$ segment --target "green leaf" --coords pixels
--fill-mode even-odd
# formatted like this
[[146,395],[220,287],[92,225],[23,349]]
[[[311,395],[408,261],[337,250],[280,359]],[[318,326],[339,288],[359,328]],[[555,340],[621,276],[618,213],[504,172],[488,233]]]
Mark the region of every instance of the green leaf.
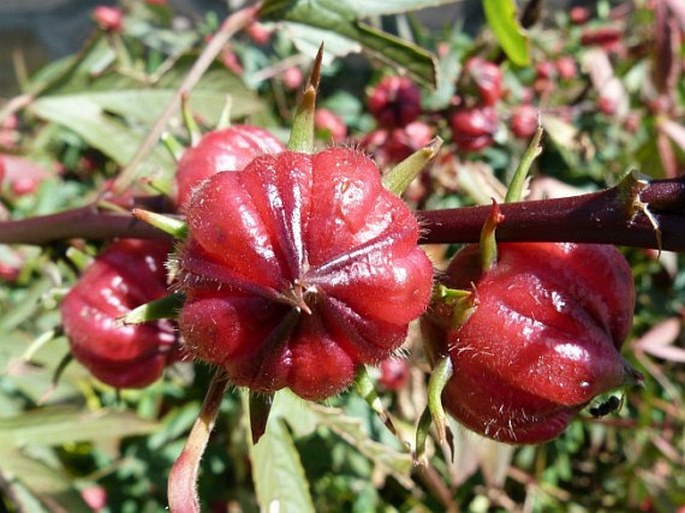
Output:
[[289,431],[282,420],[272,417],[269,421],[266,432],[251,450],[252,470],[258,502],[262,511],[278,511],[282,513],[306,513],[315,511],[308,484],[300,458]]
[[[38,99],[31,108],[35,115],[68,128],[75,132],[89,144],[98,149],[115,161],[122,165],[131,160],[137,148],[142,142],[145,132],[141,130],[135,130],[120,119],[106,112],[102,96],[97,93],[90,93],[85,92],[76,94],[54,96]],[[157,149],[150,158],[150,162],[163,167],[172,167],[172,161],[165,152]],[[145,96],[145,91],[137,91],[140,96]],[[123,91],[121,95],[127,95],[128,91]],[[170,99],[170,94],[164,96]]]
[[308,436],[316,430],[319,420],[316,414],[310,408],[311,403],[302,399],[287,389],[279,390],[275,395],[270,414],[270,419],[281,418],[286,419],[289,425],[298,437]]
[[483,6],[487,22],[507,56],[513,63],[519,66],[524,66],[528,65],[530,61],[529,48],[529,40],[526,32],[519,24],[517,18],[516,5],[514,0],[483,0]]
[[36,409],[13,417],[0,418],[0,447],[22,447],[31,445],[52,446],[81,441],[104,441],[153,432],[159,427],[158,423],[142,419],[128,412],[85,412],[67,407],[48,407]]
[[0,333],[6,333],[13,330],[36,314],[40,307],[40,300],[53,286],[52,281],[46,277],[33,283],[30,289],[28,289],[26,294],[18,304],[0,316]]
[[[12,481],[11,486],[16,486],[20,483],[41,502],[46,505],[46,509],[41,511],[50,511],[56,513],[89,513],[93,510],[86,505],[79,492],[75,489],[73,481],[63,468],[54,467],[30,457],[18,450],[5,448],[0,451],[0,467],[4,475],[9,477]],[[39,511],[25,493],[18,493],[18,497],[21,503],[14,505],[22,507],[21,511]]]
[[[333,0],[300,0],[290,1],[274,0],[264,4],[261,10],[261,18],[274,21],[289,22],[307,25],[334,33],[364,46],[366,50],[379,59],[389,64],[402,67],[417,81],[434,87],[437,81],[435,57],[429,52],[410,42],[377,29],[359,21],[361,17],[392,12],[399,12],[405,10],[392,3],[376,1],[367,9],[362,8],[365,2],[346,3]],[[409,2],[399,2],[403,7],[408,6]],[[335,48],[340,52],[340,40]],[[415,6],[423,2],[411,2]],[[436,5],[434,1],[426,5]],[[354,47],[350,46],[349,50],[354,51]]]
[[[59,87],[53,85],[49,95],[39,96],[31,106],[32,112],[39,117],[71,129],[88,143],[122,165],[126,165],[132,158],[145,137],[171,99],[193,62],[189,58],[183,59],[154,85],[147,84],[113,72],[85,82],[82,77],[69,79]],[[255,94],[246,87],[238,77],[219,67],[213,67],[206,73],[190,94],[190,104],[191,110],[211,126],[217,123],[228,94],[235,98],[231,114],[235,118],[240,118],[256,113],[262,108]],[[141,176],[147,176],[174,169],[174,163],[168,154],[159,145],[146,162],[147,169],[141,172]]]
[[312,409],[318,414],[321,424],[325,425],[352,446],[365,456],[386,473],[390,474],[401,484],[410,490],[414,486],[410,476],[413,463],[409,452],[401,452],[385,443],[379,443],[370,438],[369,434],[363,426],[361,419],[349,416],[337,409],[323,407],[315,404],[311,404]]
[[[320,0],[316,1],[306,0],[299,0],[299,3],[317,4],[321,7],[334,10],[350,17],[362,18],[376,16],[404,13],[431,7],[456,3],[463,0],[347,0],[343,2],[338,2],[327,0]],[[275,11],[290,7],[298,1],[278,0],[267,0],[262,7],[262,13]]]
[[[380,443],[371,439],[361,420],[348,414],[339,408],[332,408],[301,399],[288,390],[281,390],[275,395],[267,429],[267,436],[272,422],[286,421],[297,437],[309,436],[318,426],[325,425],[370,460],[384,472],[391,475],[403,485],[409,488],[413,486],[412,481],[409,477],[412,466],[412,459],[408,451],[400,451],[385,443]],[[370,413],[368,405],[360,399],[361,404],[366,412]]]

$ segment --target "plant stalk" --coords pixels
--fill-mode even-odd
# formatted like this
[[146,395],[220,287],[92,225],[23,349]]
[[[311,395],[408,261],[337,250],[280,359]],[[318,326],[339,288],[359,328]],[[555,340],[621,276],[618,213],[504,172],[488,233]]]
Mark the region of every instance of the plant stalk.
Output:
[[[620,186],[598,192],[565,198],[500,204],[500,209],[506,219],[498,228],[497,237],[499,242],[558,242],[601,243],[685,252],[685,176],[673,179],[654,180],[627,194]],[[131,214],[106,212],[91,205],[59,213],[0,223],[0,243],[11,244],[49,245],[58,241],[72,239],[105,240],[120,237],[145,238],[162,238],[168,236],[159,230],[135,219]],[[420,243],[425,244],[478,242],[483,225],[491,212],[491,206],[483,206],[415,212],[423,228]],[[648,212],[634,208],[636,204],[646,205]],[[653,222],[657,224],[661,237],[661,247]]]
[[200,513],[201,509],[197,492],[197,483],[200,461],[208,442],[218,414],[222,399],[229,382],[228,377],[223,369],[217,369],[206,395],[199,415],[191,431],[183,450],[172,467],[168,482],[169,513]]

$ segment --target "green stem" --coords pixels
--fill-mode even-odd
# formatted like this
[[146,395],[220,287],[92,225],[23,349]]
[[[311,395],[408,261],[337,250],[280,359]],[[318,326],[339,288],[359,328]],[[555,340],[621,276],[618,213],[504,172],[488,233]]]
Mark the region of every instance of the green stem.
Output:
[[493,268],[497,261],[497,249],[496,230],[498,225],[504,221],[504,218],[497,203],[493,200],[490,216],[486,220],[483,226],[480,238],[479,244],[481,256],[481,268],[485,272]]
[[185,92],[181,95],[181,107],[184,124],[189,135],[190,136],[191,146],[196,146],[202,136],[200,128],[195,120],[190,106],[189,93]]

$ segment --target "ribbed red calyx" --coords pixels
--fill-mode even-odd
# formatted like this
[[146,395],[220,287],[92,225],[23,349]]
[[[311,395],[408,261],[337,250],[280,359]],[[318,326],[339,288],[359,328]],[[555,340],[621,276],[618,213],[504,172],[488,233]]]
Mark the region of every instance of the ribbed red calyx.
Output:
[[481,102],[485,105],[491,106],[496,104],[501,98],[503,93],[502,88],[503,77],[500,68],[494,63],[487,61],[481,57],[476,56],[469,59],[464,66],[464,72],[474,84]]
[[170,321],[165,320],[133,325],[121,325],[116,319],[143,304],[167,295],[165,262],[172,245],[166,242],[131,239],[121,239],[108,246],[84,272],[77,283],[64,298],[61,307],[64,331],[69,340],[73,356],[101,381],[116,388],[142,388],[152,383],[160,377],[165,366],[179,358],[179,338],[177,330]]
[[596,396],[634,380],[636,375],[618,353],[631,327],[635,294],[630,268],[621,254],[612,246],[562,243],[504,243],[498,245],[499,258],[494,267],[485,273],[480,272],[480,255],[477,245],[468,246],[451,261],[444,283],[451,288],[469,289],[475,283],[475,310],[462,325],[445,331],[432,326],[433,352],[450,355],[455,372],[443,394],[444,408],[465,426],[485,436],[508,443],[540,443],[556,437],[565,429],[574,416]]
[[284,149],[284,145],[269,132],[262,128],[250,125],[234,125],[229,127],[212,131],[205,134],[196,145],[187,149],[178,164],[176,176],[177,196],[177,204],[182,207],[186,205],[194,189],[206,178],[220,172],[241,170],[256,156],[267,153],[278,153]]
[[416,120],[421,112],[421,94],[418,86],[407,77],[393,76],[386,76],[373,89],[368,100],[368,109],[381,127],[390,129],[404,126]]
[[517,106],[513,109],[509,124],[511,130],[515,137],[528,139],[534,135],[538,127],[540,114],[538,109],[532,105],[523,104]]
[[408,323],[426,310],[432,287],[432,265],[417,243],[420,228],[410,210],[400,199],[382,187],[377,167],[370,159],[351,149],[332,148],[313,155],[290,151],[258,157],[241,172],[218,174],[205,181],[187,206],[189,238],[178,254],[179,284],[187,299],[178,321],[189,351],[198,358],[224,367],[234,383],[264,393],[288,387],[303,398],[317,400],[339,393],[351,383],[360,364],[379,362],[396,350],[406,337]]
[[493,107],[485,106],[477,106],[473,107],[459,107],[450,114],[449,121],[453,140],[459,149],[463,151],[478,151],[492,145],[494,141],[494,136],[498,128],[498,119],[496,111]]

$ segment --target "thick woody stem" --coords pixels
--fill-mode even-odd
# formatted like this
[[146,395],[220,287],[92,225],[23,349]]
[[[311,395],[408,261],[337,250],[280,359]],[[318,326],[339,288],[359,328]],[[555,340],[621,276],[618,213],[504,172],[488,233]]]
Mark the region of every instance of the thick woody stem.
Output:
[[[604,243],[676,251],[685,251],[685,177],[671,180],[657,180],[642,186],[639,190],[629,194],[619,186],[604,191],[566,198],[513,203],[499,205],[506,220],[498,227],[497,237],[499,241]],[[490,206],[473,207],[416,212],[423,227],[422,243],[453,243],[478,241],[481,229],[491,210]],[[657,230],[657,226],[661,236],[661,249]]]
[[[599,192],[567,198],[501,204],[500,208],[506,219],[498,228],[497,237],[499,242],[561,242],[602,243],[685,252],[685,176],[674,179],[639,183],[639,187],[629,190],[619,186]],[[168,235],[128,215],[101,211],[94,206],[87,206],[59,213],[14,221],[0,222],[0,243],[46,245],[62,240],[75,239],[104,240],[119,237],[162,238]],[[415,212],[423,228],[420,242],[425,244],[478,242],[483,225],[491,211],[491,206],[483,206]],[[656,226],[662,236],[660,248]]]
[[94,204],[50,215],[38,216],[20,220],[0,222],[0,243],[13,244],[48,245],[57,241],[80,238],[90,240],[104,240],[119,237],[142,238],[164,238],[169,236],[158,229],[128,214],[101,212]]

